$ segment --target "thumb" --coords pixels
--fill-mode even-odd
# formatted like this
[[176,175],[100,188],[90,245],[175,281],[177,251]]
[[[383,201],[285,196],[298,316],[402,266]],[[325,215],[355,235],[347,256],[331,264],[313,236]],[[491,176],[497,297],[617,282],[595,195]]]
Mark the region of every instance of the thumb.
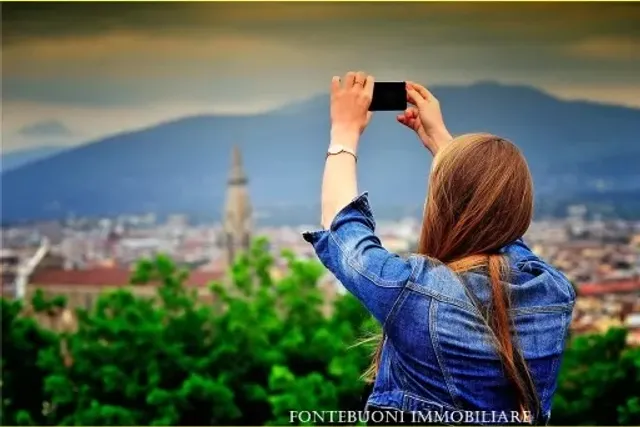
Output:
[[331,87],[331,93],[334,94],[339,91],[340,87],[341,81],[339,76],[335,76],[332,78]]

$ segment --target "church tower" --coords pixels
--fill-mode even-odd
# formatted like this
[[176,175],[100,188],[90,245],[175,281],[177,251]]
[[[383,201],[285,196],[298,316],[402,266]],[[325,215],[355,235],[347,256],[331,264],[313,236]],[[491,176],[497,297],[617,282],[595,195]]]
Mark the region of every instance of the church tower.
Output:
[[238,147],[234,146],[232,154],[232,165],[227,190],[227,196],[223,216],[223,226],[226,264],[230,268],[239,252],[247,251],[251,245],[252,219],[252,209],[250,203],[247,185],[248,181],[243,169],[240,151]]

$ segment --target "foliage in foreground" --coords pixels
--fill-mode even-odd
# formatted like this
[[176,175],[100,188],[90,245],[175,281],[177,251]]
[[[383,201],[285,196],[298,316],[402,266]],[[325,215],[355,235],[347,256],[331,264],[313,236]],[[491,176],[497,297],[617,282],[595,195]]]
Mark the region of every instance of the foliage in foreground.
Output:
[[[3,300],[3,424],[76,425],[162,425],[289,424],[289,410],[299,408],[360,410],[364,404],[365,386],[360,379],[371,350],[361,347],[349,348],[374,324],[354,298],[340,298],[331,317],[322,314],[323,297],[316,284],[325,270],[317,262],[298,260],[289,254],[284,254],[289,266],[289,274],[276,282],[269,272],[273,264],[264,240],[256,242],[251,252],[239,258],[232,271],[233,286],[211,285],[214,304],[198,304],[195,290],[183,286],[186,273],[178,270],[166,257],[140,262],[132,283],[161,282],[156,296],[147,298],[134,295],[130,289],[121,289],[102,295],[91,310],[77,309],[78,327],[74,332],[57,334],[38,327],[33,319],[19,316],[20,304]],[[39,309],[55,314],[56,310],[41,303]]]
[[[299,260],[285,253],[290,274],[276,281],[269,272],[274,261],[268,254],[266,241],[257,241],[251,251],[238,259],[232,271],[232,285],[212,284],[210,291],[215,298],[213,304],[198,304],[194,291],[182,285],[186,276],[166,257],[140,262],[132,283],[160,282],[155,297],[137,297],[128,289],[121,289],[102,295],[90,311],[78,309],[78,329],[72,332],[55,333],[39,326],[32,318],[21,316],[21,303],[2,300],[2,425],[290,425],[289,410],[362,410],[368,390],[359,378],[369,360],[370,348],[352,345],[376,328],[369,316],[352,296],[339,297],[330,318],[322,313],[323,297],[317,285],[325,270],[316,262]],[[637,350],[624,349],[625,331],[613,330],[606,335],[575,338],[566,352],[552,418],[554,424],[629,425],[640,424],[640,356]],[[55,317],[64,304],[59,298],[48,302],[40,292],[32,300],[34,308]]]
[[579,336],[573,339],[565,352],[560,373],[558,390],[555,396],[552,412],[553,423],[559,425],[640,425],[640,348],[626,348],[626,330],[615,328],[601,335],[589,335]]

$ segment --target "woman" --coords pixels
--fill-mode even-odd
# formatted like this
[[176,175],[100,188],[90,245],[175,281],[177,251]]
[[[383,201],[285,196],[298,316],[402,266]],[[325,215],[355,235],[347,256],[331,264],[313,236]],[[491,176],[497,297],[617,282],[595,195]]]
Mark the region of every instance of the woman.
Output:
[[[385,250],[375,234],[375,223],[366,193],[358,196],[356,173],[358,142],[372,115],[368,110],[373,92],[374,78],[361,73],[348,73],[342,81],[334,76],[331,89],[331,141],[327,156],[322,187],[322,231],[304,233],[305,240],[312,243],[321,261],[382,325],[383,336],[369,372],[376,381],[366,409],[394,411],[389,423],[490,424],[547,424],[565,340],[575,300],[574,290],[564,276],[532,253],[521,238],[530,225],[533,208],[532,180],[525,159],[514,144],[491,134],[473,134],[452,138],[445,126],[437,99],[422,86],[407,82],[407,97],[411,106],[396,119],[414,131],[434,157],[417,254],[404,259]],[[372,421],[382,421],[379,415]]]

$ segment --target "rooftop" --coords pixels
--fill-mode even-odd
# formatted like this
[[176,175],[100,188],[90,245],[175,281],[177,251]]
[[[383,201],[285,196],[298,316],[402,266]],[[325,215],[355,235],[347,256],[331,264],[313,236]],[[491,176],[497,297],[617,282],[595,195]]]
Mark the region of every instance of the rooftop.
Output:
[[578,291],[579,295],[588,296],[594,296],[615,293],[627,293],[640,292],[640,278],[634,278],[636,279],[621,280],[606,282],[586,283],[579,286]]
[[[133,272],[129,270],[120,268],[91,268],[93,269],[75,270],[51,269],[45,269],[37,272],[31,277],[30,282],[32,285],[45,287],[58,285],[75,286],[124,286],[130,284],[130,279],[132,276]],[[205,286],[213,281],[219,281],[224,279],[225,275],[224,271],[196,271],[191,272],[187,280],[187,285],[192,286]]]

